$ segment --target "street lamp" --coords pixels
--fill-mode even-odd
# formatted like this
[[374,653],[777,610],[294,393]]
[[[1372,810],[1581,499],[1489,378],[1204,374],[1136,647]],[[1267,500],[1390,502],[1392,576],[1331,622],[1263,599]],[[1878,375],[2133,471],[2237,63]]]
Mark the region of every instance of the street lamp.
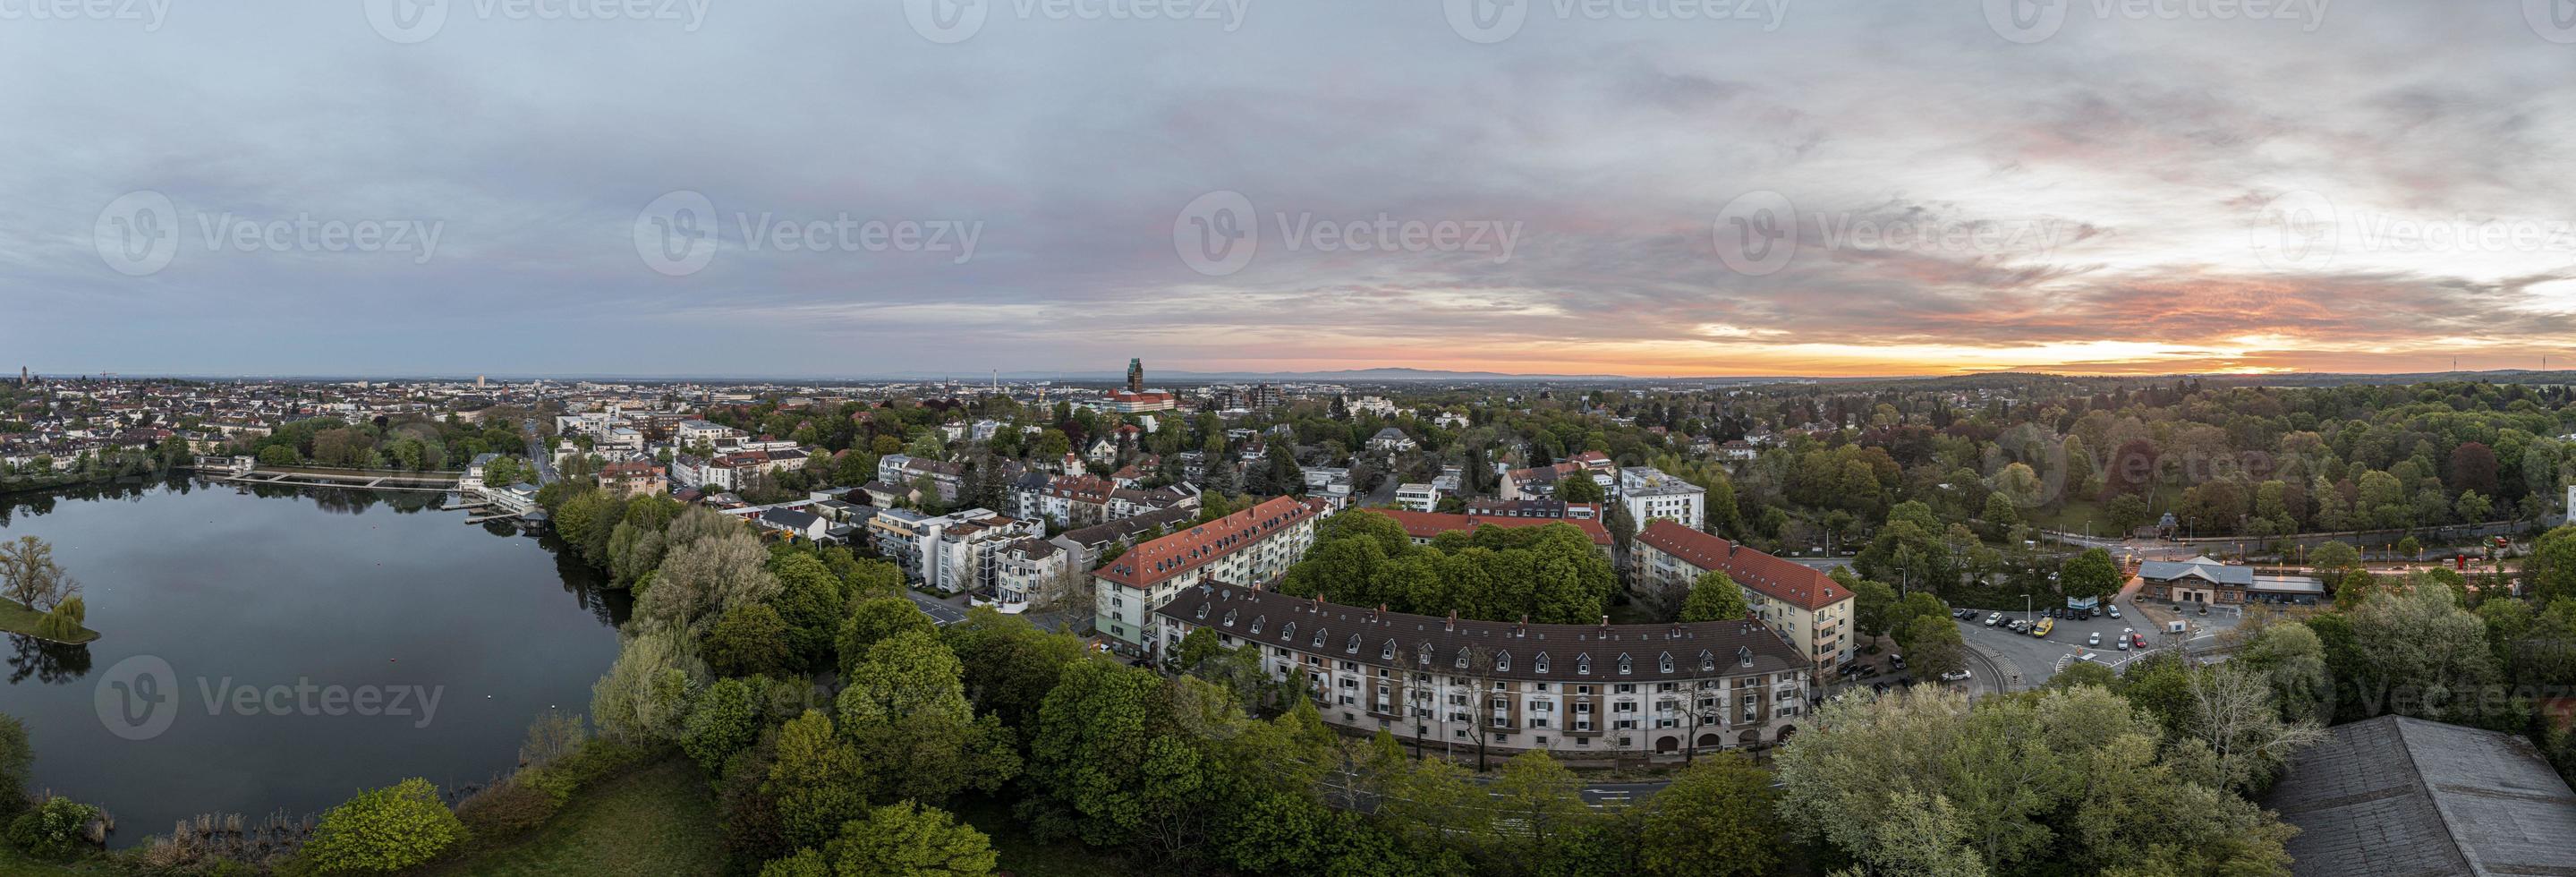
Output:
[[2032,620],[2033,613],[2031,595],[2029,594],[2023,594],[2025,601],[2025,621]]

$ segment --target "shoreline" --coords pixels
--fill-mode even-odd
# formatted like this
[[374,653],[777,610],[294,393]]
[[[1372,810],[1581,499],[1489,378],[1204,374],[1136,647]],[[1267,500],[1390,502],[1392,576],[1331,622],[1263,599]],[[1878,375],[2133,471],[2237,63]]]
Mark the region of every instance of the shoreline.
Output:
[[102,638],[103,634],[84,625],[81,630],[87,635],[83,638],[69,641],[53,639],[35,633],[36,621],[44,617],[44,613],[37,612],[13,600],[0,597],[0,632],[24,636],[43,642],[72,646],[86,645]]

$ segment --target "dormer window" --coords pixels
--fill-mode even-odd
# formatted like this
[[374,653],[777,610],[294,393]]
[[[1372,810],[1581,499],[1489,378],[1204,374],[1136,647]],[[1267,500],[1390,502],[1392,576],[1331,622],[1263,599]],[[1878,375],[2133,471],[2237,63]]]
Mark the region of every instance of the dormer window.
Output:
[[1632,662],[1629,656],[1624,653],[1618,657],[1618,672],[1623,675],[1629,675],[1632,671]]
[[1715,660],[1713,655],[1710,651],[1703,650],[1700,654],[1701,664],[1703,672],[1713,672],[1715,669]]
[[1672,673],[1674,669],[1674,661],[1672,657],[1669,653],[1662,653],[1659,657],[1659,672],[1666,674]]
[[1267,616],[1260,616],[1255,618],[1248,629],[1251,634],[1260,634]]
[[1494,662],[1494,669],[1498,672],[1508,672],[1510,669],[1510,656],[1506,653],[1497,653]]
[[1579,675],[1588,675],[1590,671],[1590,666],[1588,654],[1578,656],[1578,662],[1577,671]]
[[1310,642],[1310,647],[1320,648],[1327,637],[1328,632],[1324,629],[1318,628]]
[[1543,674],[1548,672],[1549,662],[1546,653],[1541,653],[1535,657],[1533,666],[1534,672]]
[[1357,654],[1361,646],[1361,636],[1358,634],[1353,634],[1349,639],[1346,648],[1346,654]]
[[1198,620],[1204,620],[1207,616],[1209,607],[1203,603],[1196,608],[1195,617]]
[[1235,625],[1238,615],[1237,611],[1231,609],[1221,618],[1221,624],[1226,627],[1231,627]]
[[1433,648],[1426,642],[1421,645],[1418,651],[1418,663],[1424,667],[1428,667],[1431,663],[1433,659]]
[[1283,641],[1293,642],[1295,627],[1295,622],[1291,621],[1283,625],[1280,635]]
[[1388,661],[1392,661],[1395,657],[1397,647],[1393,640],[1388,640],[1383,646],[1381,654],[1381,660]]

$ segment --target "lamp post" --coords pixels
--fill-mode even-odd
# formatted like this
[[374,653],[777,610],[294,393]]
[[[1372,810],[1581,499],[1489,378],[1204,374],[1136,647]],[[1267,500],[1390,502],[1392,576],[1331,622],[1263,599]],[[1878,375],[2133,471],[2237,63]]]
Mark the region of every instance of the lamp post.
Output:
[[2030,594],[2023,594],[2025,601],[2025,621],[2032,621],[2033,608],[2032,600]]

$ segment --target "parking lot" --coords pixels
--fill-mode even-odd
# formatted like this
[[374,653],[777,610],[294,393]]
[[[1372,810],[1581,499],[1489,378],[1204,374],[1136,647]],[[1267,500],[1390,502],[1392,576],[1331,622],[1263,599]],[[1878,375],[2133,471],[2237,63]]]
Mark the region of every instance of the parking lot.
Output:
[[[2169,648],[2177,643],[2161,623],[2137,611],[2133,601],[2125,598],[2117,602],[2123,617],[2116,619],[2098,613],[2091,619],[2058,618],[2046,638],[2010,631],[2000,622],[1990,628],[1984,623],[1993,612],[1981,610],[1973,620],[1959,620],[1963,640],[1974,648],[1995,656],[2003,664],[1999,669],[2009,677],[2001,682],[2014,690],[2040,685],[2072,661],[2089,654],[2114,669],[2146,653],[2137,649],[2121,650],[2114,643],[2125,630],[2145,635],[2150,650]],[[2217,632],[2235,624],[2238,616],[2230,610],[2216,610],[2205,616],[2186,610],[2187,643],[2195,648],[2209,646]],[[2033,613],[2002,612],[2005,621],[2044,616],[2045,608]],[[2099,634],[2099,646],[2087,645],[2093,635]],[[2172,609],[2163,609],[2160,616],[2173,618]]]

